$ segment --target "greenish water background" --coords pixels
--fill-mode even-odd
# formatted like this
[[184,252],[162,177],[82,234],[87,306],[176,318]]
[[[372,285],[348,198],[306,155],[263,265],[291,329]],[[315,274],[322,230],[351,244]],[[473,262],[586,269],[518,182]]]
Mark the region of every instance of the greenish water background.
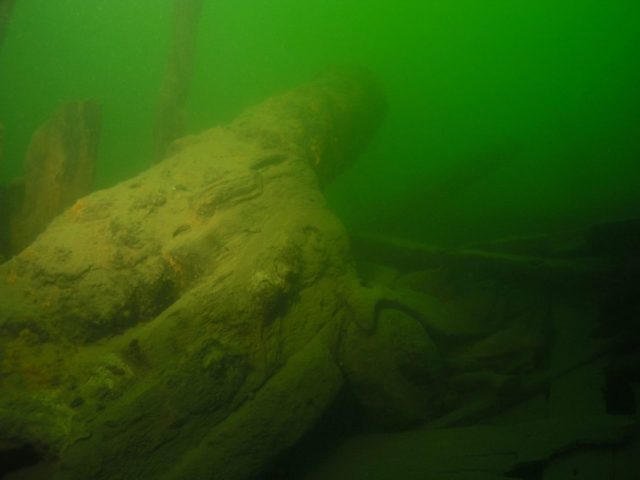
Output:
[[[327,189],[332,206],[350,228],[383,231],[434,241],[465,241],[574,227],[593,222],[629,217],[640,214],[640,2],[628,0],[494,1],[222,0],[206,2],[199,33],[198,54],[190,101],[190,129],[195,132],[231,119],[244,108],[282,90],[308,80],[325,67],[336,64],[365,65],[383,81],[389,100],[389,115],[369,151]],[[98,188],[109,186],[144,169],[150,163],[155,112],[170,33],[171,0],[18,0],[11,27],[0,55],[0,121],[5,122],[7,158],[0,172],[3,183],[19,175],[30,134],[65,100],[96,97],[104,106],[104,128],[96,181]],[[509,159],[499,168],[475,168],[483,159]]]

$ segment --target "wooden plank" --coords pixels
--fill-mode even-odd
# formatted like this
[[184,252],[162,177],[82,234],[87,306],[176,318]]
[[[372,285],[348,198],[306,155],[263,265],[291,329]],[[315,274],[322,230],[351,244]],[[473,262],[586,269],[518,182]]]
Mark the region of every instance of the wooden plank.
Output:
[[447,249],[401,239],[373,234],[360,234],[353,237],[354,250],[358,256],[370,261],[388,264],[407,271],[415,271],[423,269],[446,268],[459,272],[476,273],[485,273],[515,281],[531,282],[545,285],[562,286],[572,281],[574,288],[577,283],[584,285],[599,279],[606,278],[612,267],[606,260],[598,258],[551,258],[504,253],[473,249]]

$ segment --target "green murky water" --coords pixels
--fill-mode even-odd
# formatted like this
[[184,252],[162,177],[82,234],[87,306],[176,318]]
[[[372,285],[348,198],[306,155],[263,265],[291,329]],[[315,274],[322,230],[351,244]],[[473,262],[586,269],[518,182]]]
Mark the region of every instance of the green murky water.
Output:
[[[513,479],[604,478],[591,465],[615,467],[614,456],[637,472],[638,439],[610,437],[609,422],[633,418],[636,433],[640,395],[638,222],[640,205],[640,2],[628,0],[437,0],[209,0],[202,13],[188,104],[188,130],[192,134],[230,121],[246,108],[308,80],[334,65],[361,65],[377,76],[387,95],[388,115],[367,151],[325,189],[330,205],[349,229],[357,265],[357,301],[326,314],[341,323],[331,355],[322,350],[345,384],[313,429],[311,419],[294,451],[285,441],[260,466],[265,479],[362,478],[427,478],[426,474],[399,475],[397,467],[415,464],[439,473],[438,451],[456,454],[441,465],[457,468],[459,451],[465,451],[475,470],[486,474],[485,462],[502,462],[520,447],[534,449],[533,460],[523,456]],[[103,126],[95,182],[96,189],[110,187],[141,172],[153,164],[157,107],[171,39],[172,0],[17,0],[0,51],[0,122],[4,127],[0,187],[21,177],[30,136],[66,101],[95,98],[103,107]],[[51,249],[53,276],[42,279],[36,259],[4,262],[0,287],[6,305],[35,302],[40,316],[0,308],[0,341],[14,349],[0,352],[0,382],[21,375],[11,362],[53,340],[30,331],[41,323],[48,328],[51,304],[59,297],[57,269],[73,251],[73,239],[68,252]],[[404,414],[403,397],[423,399],[442,388],[442,412],[455,414],[442,425],[458,427],[457,408],[472,406],[468,421],[486,421],[490,435],[474,430],[447,442],[447,429],[421,429],[384,437],[385,404],[376,400],[377,379],[386,395],[388,378],[396,413]],[[0,445],[0,475],[31,466],[44,469],[21,478],[47,478],[50,459],[30,437]],[[146,375],[145,347],[133,327],[109,333],[113,351]],[[470,249],[432,248],[538,233],[552,233],[611,221],[635,219],[586,231],[578,244],[570,233],[537,242],[523,239]],[[498,421],[472,415],[474,394],[482,400],[486,388],[497,406],[510,389],[516,398]],[[529,441],[531,420],[545,420],[541,444],[559,444],[543,461]],[[177,275],[176,291],[193,287],[181,281],[185,271],[168,250],[162,252],[161,277]],[[284,289],[269,314],[274,326],[300,298]],[[122,303],[108,321],[165,322],[169,315],[151,320]],[[174,441],[174,424],[187,440],[191,426],[173,420],[169,429],[158,423],[158,446]],[[585,437],[603,450],[570,459],[562,437],[572,449]],[[220,375],[242,355],[218,353],[217,338],[206,362],[221,361]],[[359,311],[372,294],[369,331],[343,312]],[[79,436],[100,459],[100,443],[114,427],[107,421],[107,434]],[[103,284],[80,284],[92,304],[95,291],[108,297],[111,278]],[[9,208],[0,208],[0,221],[10,226],[0,232],[0,253],[11,225]],[[94,406],[76,393],[64,411]],[[424,392],[394,390],[407,376],[409,385],[427,386]],[[170,237],[178,242],[193,225],[181,222]],[[325,272],[337,305],[345,292]],[[579,420],[566,433],[555,423],[573,415]],[[0,424],[13,416],[13,396],[0,413]],[[306,298],[315,309],[330,311],[320,296]],[[305,306],[291,314],[291,321],[307,323]],[[605,441],[588,430],[604,419]],[[162,389],[161,408],[151,404],[150,414],[165,415],[165,393]],[[112,236],[127,239],[116,220],[109,225]],[[81,466],[85,459],[81,444],[70,458]],[[75,300],[74,276],[61,286]],[[535,385],[517,391],[530,371]],[[117,336],[132,335],[123,354]],[[122,294],[137,306],[137,289]],[[158,312],[168,310],[161,288]],[[253,406],[253,390],[239,404]],[[355,375],[349,372],[350,337]],[[364,382],[356,382],[361,358]],[[366,404],[371,379],[374,402]],[[89,265],[78,277],[101,269]],[[23,371],[37,373],[29,359]],[[369,408],[374,421],[359,418]],[[122,377],[124,369],[102,369]],[[36,388],[58,388],[57,380]],[[140,445],[126,438],[123,449]],[[297,324],[288,334],[298,342]],[[124,465],[136,464],[126,451]],[[94,348],[79,341],[78,350]],[[105,408],[100,398],[95,415]],[[360,476],[348,473],[359,465]],[[74,213],[83,216],[83,204]]]
[[[372,70],[383,82],[389,98],[390,113],[373,146],[328,191],[335,209],[350,227],[367,230],[383,228],[418,238],[461,241],[524,232],[542,231],[637,215],[640,204],[640,94],[640,3],[628,1],[424,1],[367,2],[355,0],[221,0],[207,3],[200,26],[198,52],[190,100],[190,131],[198,131],[233,118],[240,110],[274,93],[300,83],[331,64],[360,64]],[[109,186],[144,169],[149,163],[153,122],[170,32],[170,2],[166,0],[61,0],[57,1],[19,0],[0,57],[0,116],[6,130],[6,157],[0,176],[5,182],[20,175],[29,136],[63,100],[95,96],[104,106],[104,128],[96,181],[98,187]]]

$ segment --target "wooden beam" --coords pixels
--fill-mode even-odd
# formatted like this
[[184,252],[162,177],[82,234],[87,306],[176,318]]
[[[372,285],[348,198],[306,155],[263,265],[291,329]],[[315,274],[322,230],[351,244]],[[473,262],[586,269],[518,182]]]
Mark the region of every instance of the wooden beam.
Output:
[[570,281],[582,284],[605,278],[611,273],[611,265],[606,260],[596,257],[574,258],[551,258],[539,256],[530,256],[473,249],[448,249],[396,238],[373,234],[360,234],[353,237],[354,250],[358,256],[366,260],[390,265],[408,271],[413,271],[436,268],[446,268],[452,271],[463,272],[473,274],[482,272],[522,281],[558,285]]

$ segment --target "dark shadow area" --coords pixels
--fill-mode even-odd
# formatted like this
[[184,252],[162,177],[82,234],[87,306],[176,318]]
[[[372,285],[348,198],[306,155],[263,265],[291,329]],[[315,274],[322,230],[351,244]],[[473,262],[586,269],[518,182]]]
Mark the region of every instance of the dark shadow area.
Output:
[[43,456],[32,445],[24,445],[19,447],[6,450],[0,450],[0,478],[5,478],[6,475],[24,468],[35,466],[43,460]]
[[292,480],[305,477],[308,473],[312,471],[335,451],[342,441],[352,435],[362,433],[363,429],[362,415],[356,399],[347,387],[343,389],[335,401],[318,422],[316,426],[293,447],[281,454],[272,467],[259,480]]

